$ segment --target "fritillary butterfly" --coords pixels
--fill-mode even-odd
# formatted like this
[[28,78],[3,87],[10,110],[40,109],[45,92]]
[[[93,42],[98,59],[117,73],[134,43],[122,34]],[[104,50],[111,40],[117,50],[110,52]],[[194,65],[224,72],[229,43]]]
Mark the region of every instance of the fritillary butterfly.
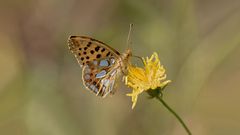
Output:
[[128,49],[122,54],[121,54],[117,51],[106,44],[102,42],[92,38],[84,36],[70,36],[68,40],[68,43],[70,51],[74,54],[79,64],[82,68],[82,79],[84,84],[86,88],[93,92],[97,95],[104,97],[108,95],[109,93],[111,94],[115,93],[113,91],[115,81],[118,77],[119,75],[128,73],[127,72],[127,67],[129,63],[129,58],[131,55],[131,51],[132,50]]

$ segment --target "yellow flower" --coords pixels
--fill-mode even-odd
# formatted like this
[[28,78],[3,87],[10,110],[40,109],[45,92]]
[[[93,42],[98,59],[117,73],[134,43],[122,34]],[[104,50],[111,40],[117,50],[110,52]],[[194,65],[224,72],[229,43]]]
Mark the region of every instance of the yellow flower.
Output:
[[125,84],[133,89],[132,93],[127,94],[127,96],[131,96],[133,104],[132,105],[132,110],[135,106],[137,101],[138,95],[145,91],[152,90],[160,87],[161,88],[162,88],[172,81],[168,80],[166,80],[166,77],[165,70],[161,64],[160,65],[160,61],[156,52],[149,58],[147,57],[146,59],[142,58],[144,64],[144,68],[137,67],[130,65],[128,68],[128,74],[125,78]]

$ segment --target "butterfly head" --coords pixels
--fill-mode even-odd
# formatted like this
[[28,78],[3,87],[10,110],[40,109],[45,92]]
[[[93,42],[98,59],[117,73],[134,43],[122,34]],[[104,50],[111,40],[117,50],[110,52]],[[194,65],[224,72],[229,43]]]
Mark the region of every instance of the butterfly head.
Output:
[[124,61],[128,62],[130,57],[132,56],[132,52],[131,49],[128,48],[122,55],[122,57],[123,61]]
[[121,60],[122,58],[121,63],[122,71],[126,76],[127,72],[128,66],[130,63],[130,58],[132,55],[132,51],[129,49],[127,49],[121,56]]

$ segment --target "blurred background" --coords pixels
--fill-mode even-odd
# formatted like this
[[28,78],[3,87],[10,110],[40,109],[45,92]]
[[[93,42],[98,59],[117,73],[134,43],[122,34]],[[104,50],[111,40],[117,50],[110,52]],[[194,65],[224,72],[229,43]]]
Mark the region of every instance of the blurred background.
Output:
[[[186,134],[176,119],[156,100],[149,100],[146,93],[141,95],[134,110],[131,109],[131,98],[125,95],[132,91],[122,84],[118,82],[119,88],[116,94],[103,99],[95,95],[84,88],[81,78],[81,71],[74,57],[67,48],[67,39],[69,35],[86,35],[105,42],[120,52],[125,51],[127,35],[130,23],[134,23],[134,29],[131,39],[133,43],[131,47],[134,54],[141,56],[150,56],[155,50],[159,55],[162,63],[166,69],[168,77],[172,82],[165,90],[164,99],[181,116],[192,131],[194,135],[240,135],[240,83],[240,0],[234,0],[130,0],[70,0],[66,1],[60,0],[0,0],[0,127],[0,135],[7,135],[138,135],[182,135]],[[134,64],[139,65],[139,61],[132,59]]]

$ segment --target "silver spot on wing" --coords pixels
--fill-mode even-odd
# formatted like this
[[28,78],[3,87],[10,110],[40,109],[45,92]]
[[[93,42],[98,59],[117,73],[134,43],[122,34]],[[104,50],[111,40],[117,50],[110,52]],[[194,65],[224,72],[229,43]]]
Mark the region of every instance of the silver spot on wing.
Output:
[[89,80],[90,79],[90,75],[88,74],[87,74],[83,77],[87,80]]
[[96,78],[101,78],[105,76],[107,72],[105,71],[107,70],[102,70],[102,71],[97,74],[96,73]]
[[115,62],[115,59],[113,58],[112,59],[111,57],[110,62],[112,66]]
[[109,64],[107,60],[101,60],[100,62],[100,66],[105,67],[109,66]]

